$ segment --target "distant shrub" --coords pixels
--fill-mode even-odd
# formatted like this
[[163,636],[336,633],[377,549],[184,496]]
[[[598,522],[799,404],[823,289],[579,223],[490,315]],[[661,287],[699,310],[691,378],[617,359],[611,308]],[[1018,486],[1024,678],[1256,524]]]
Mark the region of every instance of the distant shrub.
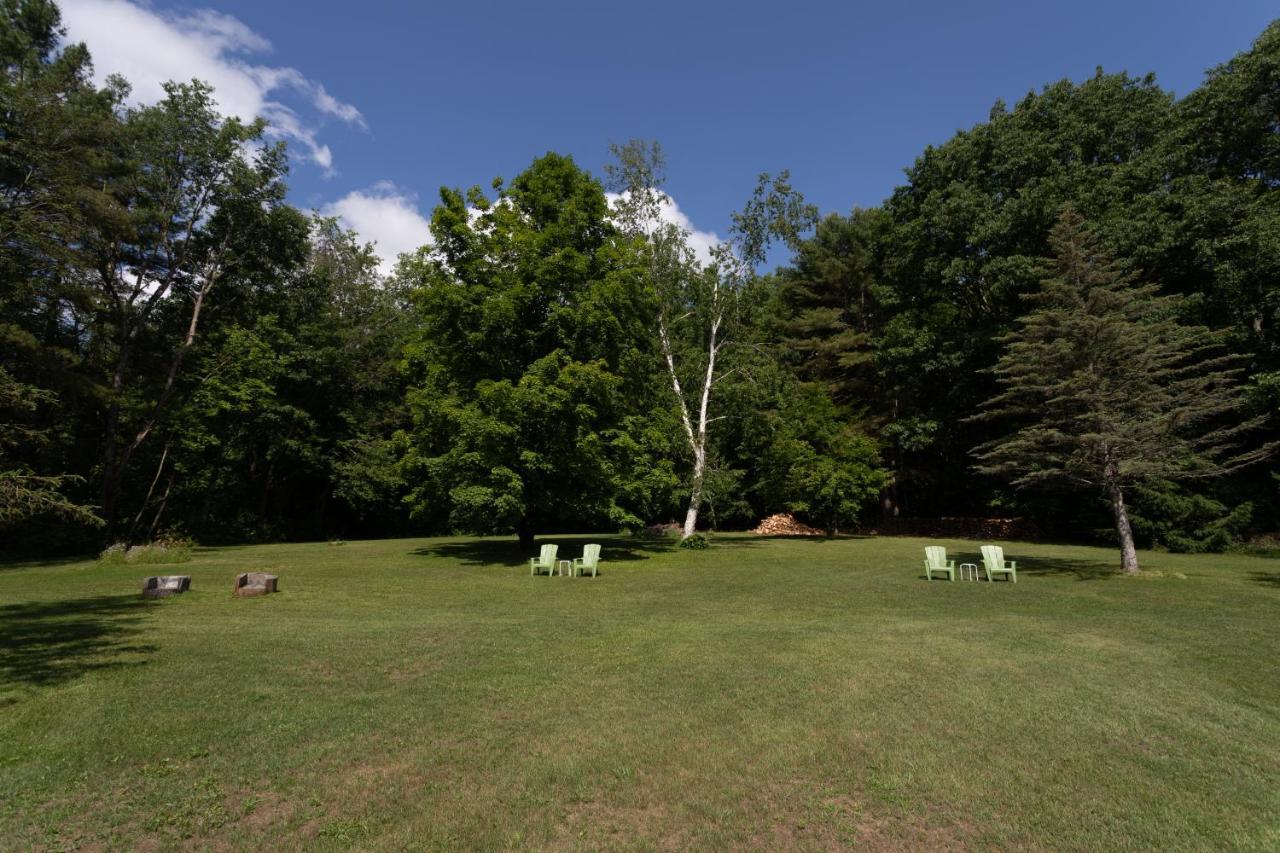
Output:
[[346,541],[342,539],[330,539],[327,543],[328,545],[333,547],[346,545]]
[[655,524],[649,525],[634,532],[636,536],[649,539],[664,539],[677,537],[681,535],[682,531],[682,526],[674,522]]
[[1280,558],[1280,534],[1269,533],[1256,535],[1233,549],[1239,552],[1261,557]]
[[99,554],[99,562],[107,564],[137,563],[142,564],[160,564],[183,563],[191,560],[194,544],[191,540],[177,536],[163,536],[148,544],[129,546],[122,542],[113,544]]
[[118,542],[113,544],[101,552],[99,556],[99,562],[107,564],[120,564],[126,562],[126,554],[128,550],[127,544],[122,542]]
[[707,550],[710,546],[710,541],[706,535],[699,533],[695,533],[683,539],[678,546],[683,549],[694,550]]

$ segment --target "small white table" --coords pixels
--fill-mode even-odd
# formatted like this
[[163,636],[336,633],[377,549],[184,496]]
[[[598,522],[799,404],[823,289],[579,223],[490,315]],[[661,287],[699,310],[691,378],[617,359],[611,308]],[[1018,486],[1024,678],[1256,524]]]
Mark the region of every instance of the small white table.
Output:
[[961,580],[978,581],[977,572],[978,568],[977,564],[969,563],[961,563],[959,566]]
[[571,576],[573,575],[573,565],[572,560],[558,560],[558,570],[560,575],[563,576],[567,573]]

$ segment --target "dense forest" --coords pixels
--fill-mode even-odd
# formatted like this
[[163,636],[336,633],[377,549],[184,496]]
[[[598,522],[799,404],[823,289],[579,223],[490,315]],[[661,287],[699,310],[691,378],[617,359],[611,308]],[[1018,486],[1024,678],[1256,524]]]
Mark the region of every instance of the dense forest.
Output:
[[[0,45],[0,551],[54,553],[176,533],[209,542],[390,535],[447,531],[516,533],[633,529],[674,519],[693,529],[743,527],[780,510],[832,531],[954,516],[1020,517],[1041,536],[1123,539],[1122,517],[1139,545],[1218,550],[1276,532],[1280,506],[1273,457],[1280,387],[1280,21],[1181,99],[1146,77],[1104,73],[1049,85],[914,158],[901,185],[881,206],[821,217],[782,172],[761,176],[710,259],[696,257],[684,232],[662,221],[664,153],[647,140],[616,144],[600,177],[555,152],[536,157],[523,173],[479,188],[442,188],[421,248],[383,277],[374,250],[356,234],[287,202],[287,152],[256,123],[222,117],[201,81],[174,82],[157,104],[127,107],[127,80],[95,85],[87,48],[62,41],[57,6],[42,0],[4,0]],[[791,252],[786,266],[766,270],[771,245]]]

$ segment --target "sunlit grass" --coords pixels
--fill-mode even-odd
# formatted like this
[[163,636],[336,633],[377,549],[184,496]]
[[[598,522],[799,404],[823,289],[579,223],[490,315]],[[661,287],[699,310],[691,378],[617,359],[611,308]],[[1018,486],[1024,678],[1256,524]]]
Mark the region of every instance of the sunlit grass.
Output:
[[[1275,848],[1280,840],[1280,645],[1280,565],[1256,557],[1141,555],[1153,576],[1131,579],[1114,575],[1115,554],[1091,548],[1006,544],[1006,557],[1019,560],[1019,583],[925,582],[919,570],[923,539],[786,540],[720,536],[705,553],[623,538],[559,537],[561,557],[578,556],[587,540],[605,544],[599,578],[529,577],[527,559],[510,540],[441,539],[202,549],[180,571],[193,577],[191,593],[159,602],[137,598],[144,567],[89,562],[0,568],[0,837],[5,848],[209,844],[237,847],[814,847]],[[233,599],[234,574],[259,568],[280,575],[280,595]],[[945,542],[954,557],[977,563],[977,543]]]

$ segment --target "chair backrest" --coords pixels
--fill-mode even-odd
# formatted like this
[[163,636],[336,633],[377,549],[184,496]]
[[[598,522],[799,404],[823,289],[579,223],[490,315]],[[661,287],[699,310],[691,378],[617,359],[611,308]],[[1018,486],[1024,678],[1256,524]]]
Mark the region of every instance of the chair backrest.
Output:
[[932,567],[937,568],[941,568],[945,567],[946,561],[946,549],[942,546],[925,546],[926,562]]
[[539,559],[539,563],[543,565],[550,565],[554,563],[557,554],[558,546],[554,544],[544,544],[541,548]]
[[584,548],[582,561],[585,565],[594,567],[598,561],[601,548],[600,544],[587,544]]
[[1004,564],[1003,551],[1001,546],[993,545],[985,545],[980,548],[984,562],[991,568],[1003,568]]

